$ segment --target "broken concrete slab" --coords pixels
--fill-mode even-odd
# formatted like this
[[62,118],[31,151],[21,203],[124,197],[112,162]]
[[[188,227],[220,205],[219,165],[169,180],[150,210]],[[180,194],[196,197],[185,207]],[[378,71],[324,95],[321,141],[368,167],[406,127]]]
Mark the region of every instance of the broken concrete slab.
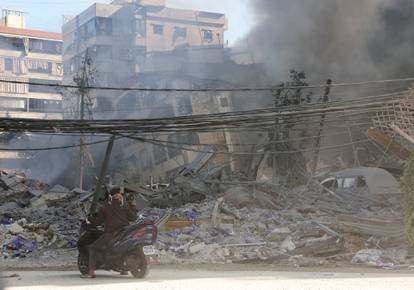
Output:
[[48,193],[43,195],[42,198],[47,202],[54,202],[61,201],[70,196],[72,194],[69,192],[48,192]]
[[296,249],[296,246],[291,236],[289,236],[285,238],[285,239],[281,244],[280,248],[281,250],[286,252],[290,252]]
[[39,197],[46,193],[45,191],[41,190],[33,189],[29,189],[28,192],[34,197]]
[[48,207],[46,201],[44,197],[37,197],[39,198],[34,198],[30,200],[30,207],[34,209],[46,209]]
[[253,199],[253,193],[246,188],[241,186],[236,186],[238,187],[233,187],[229,189],[225,192],[224,197],[225,201],[230,204],[239,209],[240,209],[249,205],[250,205]]
[[266,240],[270,241],[271,242],[280,242],[285,240],[287,236],[291,234],[293,232],[287,227],[279,227],[281,228],[277,228],[273,229],[271,233],[270,233],[266,236]]
[[16,222],[7,227],[9,232],[12,234],[16,235],[19,234],[23,233],[24,229],[22,226],[21,226]]
[[1,175],[0,178],[3,183],[8,187],[11,187],[16,185],[24,181],[25,178],[23,176],[17,175]]
[[210,187],[201,180],[198,180],[190,177],[184,176],[178,176],[178,177],[174,179],[174,184],[182,189],[187,192],[192,192],[204,195],[209,195],[210,193]]
[[68,193],[72,192],[68,189],[60,185],[56,185],[54,186],[50,189],[49,190],[48,192],[59,193]]
[[378,249],[365,249],[358,251],[352,259],[351,262],[355,264],[364,264],[376,266],[380,266],[383,264],[381,260],[381,257],[383,253],[383,251]]
[[345,241],[341,238],[328,236],[326,235],[319,238],[315,238],[307,239],[304,241],[296,244],[297,248],[294,253],[296,255],[302,255],[316,257],[325,257],[337,254],[343,250],[344,242]]
[[191,254],[195,254],[202,251],[205,247],[206,246],[205,243],[199,243],[191,245],[190,245],[188,249],[188,250]]
[[14,210],[20,209],[20,205],[15,202],[8,202],[0,206],[0,215],[3,214],[7,213]]

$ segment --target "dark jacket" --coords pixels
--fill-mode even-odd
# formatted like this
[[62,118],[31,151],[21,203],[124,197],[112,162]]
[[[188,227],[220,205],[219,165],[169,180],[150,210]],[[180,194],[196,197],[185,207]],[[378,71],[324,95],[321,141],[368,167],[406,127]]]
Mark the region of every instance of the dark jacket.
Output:
[[117,231],[121,228],[128,225],[130,222],[135,220],[137,216],[136,210],[126,203],[123,207],[118,201],[113,200],[112,204],[108,204],[101,208],[96,216],[90,218],[91,223],[95,225],[105,225],[105,232],[113,233],[113,232]]

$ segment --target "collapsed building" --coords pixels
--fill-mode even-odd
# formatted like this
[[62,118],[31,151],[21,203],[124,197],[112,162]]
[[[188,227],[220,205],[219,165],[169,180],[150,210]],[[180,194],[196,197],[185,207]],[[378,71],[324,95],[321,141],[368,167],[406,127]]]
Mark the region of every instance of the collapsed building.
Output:
[[[118,141],[109,173],[120,187],[133,192],[147,204],[146,216],[164,222],[157,246],[161,263],[231,263],[262,262],[304,266],[332,265],[338,262],[359,263],[393,269],[407,266],[414,262],[404,239],[401,203],[383,203],[373,199],[369,191],[359,195],[371,182],[386,188],[392,183],[399,192],[397,180],[382,170],[362,167],[382,167],[397,175],[411,151],[406,135],[412,135],[412,130],[401,116],[410,115],[411,102],[401,102],[379,111],[321,114],[308,118],[300,116],[275,120],[275,129],[284,132],[278,136],[268,130],[211,130],[203,132],[177,132],[165,134],[145,134],[141,137],[154,143],[130,139]],[[107,4],[95,4],[63,26],[63,57],[66,83],[72,83],[75,75],[85,67],[85,59],[90,58],[97,73],[92,78],[98,86],[161,89],[157,92],[149,91],[89,90],[88,119],[155,119],[228,112],[280,105],[276,88],[274,92],[251,94],[224,90],[250,85],[261,85],[257,80],[268,78],[261,65],[251,64],[239,65],[231,50],[223,44],[227,22],[224,14],[172,9],[165,6],[165,1],[124,1]],[[41,250],[74,248],[78,218],[84,218],[83,208],[89,201],[91,193],[44,185],[19,173],[1,172],[0,179],[2,225],[0,233],[4,238],[2,257],[24,257],[36,252],[37,245]],[[66,95],[65,118],[78,119],[80,115],[79,94]],[[279,159],[288,169],[286,178],[295,177],[293,185],[288,189],[275,176],[283,174],[275,169],[275,155],[284,155]],[[322,109],[326,105],[317,99],[329,95],[325,92],[315,90],[313,97]],[[294,90],[299,96],[298,107],[308,105],[305,93]],[[73,166],[67,166],[63,174],[67,177],[78,169],[78,159]],[[321,184],[322,180],[339,169],[356,168],[338,173]],[[220,88],[224,91],[196,91],[201,88]],[[97,149],[92,155],[95,160],[103,159]],[[370,181],[373,175],[385,183]],[[346,97],[332,102],[352,101]],[[174,91],[178,88],[190,90],[184,92]],[[332,89],[332,96],[342,94]],[[299,175],[304,183],[296,182]],[[97,172],[90,169],[91,176]]]
[[[202,88],[233,88],[264,73],[259,65],[239,65],[234,62],[231,51],[224,43],[224,34],[227,29],[227,20],[225,14],[167,8],[164,1],[114,1],[110,4],[97,3],[63,25],[63,58],[66,83],[73,83],[73,78],[83,67],[85,58],[90,58],[96,71],[94,78],[96,85],[111,87],[134,87],[158,89],[166,89],[183,88],[188,90]],[[120,119],[173,117],[196,114],[223,113],[233,111],[235,107],[243,107],[243,101],[237,98],[230,92],[221,91],[213,92],[166,92],[104,91],[94,90],[89,92],[90,104],[89,117],[96,119]],[[150,183],[150,180],[167,183],[174,172],[185,165],[191,163],[197,156],[196,152],[137,143],[136,141],[119,141],[123,149],[115,152],[118,164],[110,170],[118,181],[124,178],[137,183]],[[148,138],[195,145],[202,144],[213,144],[230,151],[233,143],[240,143],[238,135],[225,131],[202,133],[176,133],[165,136],[147,136]],[[79,96],[68,95],[65,99],[65,118],[79,118],[81,110]],[[220,163],[230,163],[233,170],[238,167],[237,162],[228,158]],[[252,97],[251,93],[243,98]]]

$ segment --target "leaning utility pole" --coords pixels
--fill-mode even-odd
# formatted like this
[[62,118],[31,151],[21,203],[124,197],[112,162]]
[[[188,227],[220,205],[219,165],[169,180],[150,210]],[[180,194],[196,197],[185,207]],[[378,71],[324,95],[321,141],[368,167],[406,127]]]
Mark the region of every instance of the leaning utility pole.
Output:
[[[319,162],[320,150],[321,143],[322,139],[322,134],[324,129],[325,123],[326,115],[324,112],[321,117],[317,140],[315,148],[316,148],[313,161],[312,168],[312,176],[314,176],[316,172],[317,166]],[[327,86],[326,84],[324,95],[321,100],[325,107],[326,105],[329,101],[329,97],[331,89],[332,84],[332,80],[328,79],[330,80],[327,80]]]
[[89,213],[93,215],[96,211],[98,202],[101,196],[102,192],[102,186],[104,183],[105,176],[108,169],[109,163],[111,156],[112,151],[115,140],[115,136],[113,135],[112,135],[108,143],[106,151],[103,162],[101,168],[100,174],[97,181],[94,192],[93,196],[93,200],[90,209]]

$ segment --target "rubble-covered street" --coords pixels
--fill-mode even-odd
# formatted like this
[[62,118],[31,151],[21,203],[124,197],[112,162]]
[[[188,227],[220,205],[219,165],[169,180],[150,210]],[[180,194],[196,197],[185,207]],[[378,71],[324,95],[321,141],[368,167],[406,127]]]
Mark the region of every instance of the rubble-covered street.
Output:
[[[382,207],[369,203],[351,202],[321,191],[300,187],[289,191],[266,184],[224,186],[222,191],[200,202],[186,204],[180,207],[163,209],[147,208],[140,212],[146,218],[158,222],[159,232],[155,264],[261,264],[282,265],[293,268],[324,267],[328,268],[353,265],[390,269],[410,269],[414,262],[414,256],[404,241],[404,227],[397,207]],[[22,173],[2,172],[0,178],[2,204],[0,208],[1,224],[1,264],[3,268],[52,267],[72,267],[76,265],[76,245],[80,220],[85,218],[85,209],[91,197],[91,193],[68,190],[60,186],[51,187],[25,177]]]
[[414,271],[414,57],[414,0],[288,0],[139,0],[29,1],[3,0],[1,6],[0,31],[0,289],[6,282],[8,289],[119,289],[223,289],[306,289],[306,281],[317,287],[338,290],[342,288],[368,289],[372,288],[407,289]]

